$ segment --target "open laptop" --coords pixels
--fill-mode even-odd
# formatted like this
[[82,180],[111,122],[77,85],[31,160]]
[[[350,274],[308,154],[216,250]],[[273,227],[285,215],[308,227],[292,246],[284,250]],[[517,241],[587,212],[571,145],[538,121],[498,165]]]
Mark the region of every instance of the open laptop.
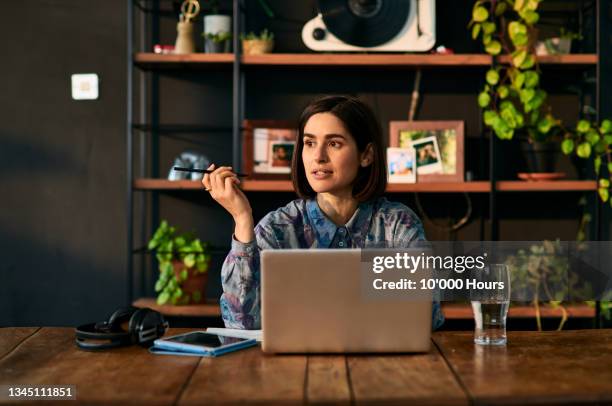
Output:
[[285,250],[265,250],[261,252],[261,293],[263,341],[262,348],[264,352],[273,353],[424,352],[429,351],[432,317],[432,307],[431,294],[425,293],[429,299],[409,300],[405,298],[373,299],[364,293],[361,267],[361,249],[289,249]]

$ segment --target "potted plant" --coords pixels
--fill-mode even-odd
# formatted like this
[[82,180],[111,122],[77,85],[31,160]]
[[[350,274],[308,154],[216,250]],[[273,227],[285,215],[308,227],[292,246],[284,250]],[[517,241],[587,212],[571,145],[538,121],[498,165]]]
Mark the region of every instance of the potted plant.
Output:
[[205,37],[205,53],[230,53],[230,48],[232,35],[230,32],[223,31],[216,33],[201,34]]
[[547,38],[543,41],[538,42],[535,50],[537,55],[549,55],[570,54],[572,42],[574,40],[581,40],[582,36],[578,33],[575,33],[562,27],[558,37]]
[[159,263],[159,277],[155,285],[155,291],[158,292],[157,303],[161,305],[166,304],[181,305],[202,303],[205,297],[205,293],[211,256],[208,247],[208,243],[203,243],[191,233],[179,234],[176,228],[170,226],[164,219],[147,245],[149,250],[155,250],[157,259]]
[[574,301],[581,297],[589,306],[594,306],[595,302],[585,300],[593,297],[592,287],[588,281],[581,281],[578,275],[574,274],[571,263],[566,252],[567,248],[562,245],[560,241],[545,241],[541,244],[535,244],[526,249],[521,249],[514,255],[507,257],[505,263],[510,270],[512,291],[519,292],[518,296],[530,297],[535,310],[538,331],[542,331],[541,312],[540,314],[541,303],[546,302],[553,308],[561,309],[561,319],[556,331],[561,331],[569,315],[563,301],[570,291]]
[[[231,17],[228,15],[219,14],[219,0],[209,0],[208,2],[210,6],[210,14],[205,15],[203,18],[203,36],[205,39],[205,50],[208,43],[209,35],[219,35],[222,33],[227,33],[225,35],[231,33]],[[222,42],[220,39],[216,42],[218,43]],[[229,52],[229,48],[228,50],[223,52]],[[219,39],[219,37],[215,38]]]
[[264,29],[258,35],[253,32],[246,34],[242,33],[240,38],[242,43],[243,54],[247,55],[251,55],[264,54],[272,52],[274,45],[274,34],[266,29]]
[[[472,10],[472,19],[469,25],[473,39],[481,38],[486,52],[492,56],[492,66],[486,73],[486,83],[478,98],[478,104],[483,110],[484,123],[500,140],[511,140],[515,134],[526,134],[532,142],[560,142],[560,150],[566,155],[574,154],[581,159],[592,159],[594,170],[599,181],[598,191],[602,201],[609,202],[612,173],[612,120],[605,119],[600,122],[595,122],[582,118],[574,127],[567,126],[559,119],[554,116],[552,109],[547,103],[547,94],[542,88],[533,39],[536,34],[536,25],[540,17],[538,10],[540,1],[509,0],[505,1],[485,0],[476,0]],[[503,52],[508,54],[509,63],[504,63],[497,57]]]

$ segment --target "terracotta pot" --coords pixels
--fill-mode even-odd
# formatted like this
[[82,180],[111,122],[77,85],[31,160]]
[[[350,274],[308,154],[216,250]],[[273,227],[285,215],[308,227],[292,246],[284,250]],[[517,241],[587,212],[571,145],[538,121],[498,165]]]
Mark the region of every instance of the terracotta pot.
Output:
[[[208,277],[208,271],[201,273],[197,273],[197,268],[186,268],[182,261],[174,260],[173,265],[175,277],[180,281],[180,274],[183,269],[187,269],[188,273],[187,280],[178,283],[183,292],[182,296],[176,303],[181,305],[203,303],[205,300],[205,296]],[[198,302],[194,301],[193,295],[195,292],[200,292],[200,301]]]
[[242,40],[242,46],[244,55],[253,55],[270,53],[274,46],[274,41],[260,40]]

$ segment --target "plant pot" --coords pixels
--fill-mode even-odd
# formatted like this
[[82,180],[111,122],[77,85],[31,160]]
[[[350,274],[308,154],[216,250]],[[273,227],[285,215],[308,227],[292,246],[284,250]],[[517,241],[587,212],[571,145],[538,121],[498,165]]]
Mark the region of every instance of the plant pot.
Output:
[[230,41],[227,41],[217,42],[211,39],[205,39],[205,53],[229,53],[230,51],[230,45],[231,45]]
[[186,268],[182,261],[174,260],[173,263],[173,268],[176,279],[180,281],[180,275],[183,269],[187,269],[188,272],[188,276],[187,279],[179,283],[183,293],[181,297],[177,302],[177,305],[196,304],[204,302],[208,277],[208,272],[201,273],[195,268]]
[[553,37],[537,43],[535,51],[537,55],[560,55],[569,54],[571,51],[571,47],[572,39],[566,38]]
[[561,152],[559,142],[533,142],[526,138],[521,138],[520,143],[521,151],[526,163],[525,171],[532,173],[550,173],[555,172],[555,168]]
[[206,15],[203,19],[203,29],[204,35],[209,34],[216,34],[220,32],[231,32],[231,17],[227,15]]
[[255,55],[264,54],[272,52],[274,45],[274,40],[242,40],[242,47],[244,55]]

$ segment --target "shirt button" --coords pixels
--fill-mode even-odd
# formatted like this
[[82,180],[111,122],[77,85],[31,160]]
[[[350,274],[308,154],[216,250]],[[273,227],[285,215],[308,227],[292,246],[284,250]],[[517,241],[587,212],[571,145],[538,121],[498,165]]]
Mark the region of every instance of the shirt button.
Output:
[[345,233],[345,229],[344,228],[340,228],[339,231],[342,235],[343,234]]
[[338,245],[341,247],[345,246],[344,245],[344,242],[340,241]]

